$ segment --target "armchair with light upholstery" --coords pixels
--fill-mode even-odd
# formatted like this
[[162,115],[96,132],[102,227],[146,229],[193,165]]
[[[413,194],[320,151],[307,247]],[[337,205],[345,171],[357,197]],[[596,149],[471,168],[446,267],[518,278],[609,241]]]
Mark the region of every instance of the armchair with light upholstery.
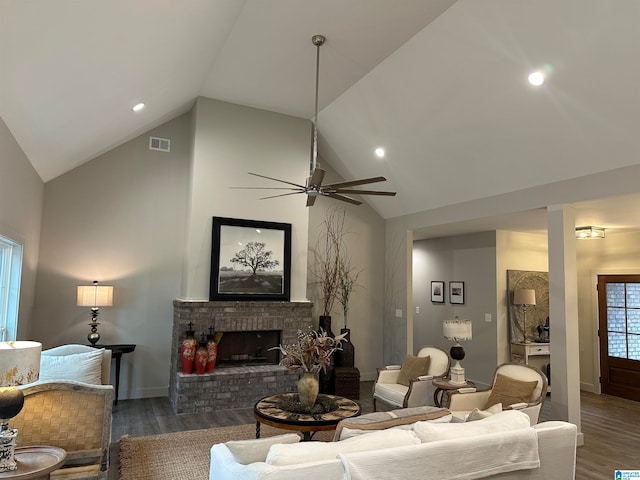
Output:
[[425,346],[420,349],[415,357],[430,357],[427,373],[408,379],[408,386],[398,382],[401,371],[401,366],[389,366],[379,369],[373,392],[373,410],[377,411],[377,401],[381,401],[395,408],[404,408],[422,406],[434,406],[434,388],[432,382],[433,377],[447,376],[450,366],[450,359],[448,354],[439,348],[432,346]]
[[[18,428],[17,446],[51,445],[63,448],[68,454],[62,468],[51,474],[53,479],[93,479],[106,480],[109,466],[109,448],[111,441],[112,413],[115,389],[109,384],[111,355],[110,350],[100,350],[82,345],[66,345],[41,352],[40,381],[20,387],[24,395],[24,408],[11,422],[12,427]],[[75,378],[91,379],[92,383],[76,381]],[[47,356],[56,358],[52,361]]]
[[452,413],[454,422],[460,422],[465,421],[467,415],[475,409],[482,411],[498,403],[502,403],[502,410],[517,409],[529,415],[532,426],[538,423],[543,403],[546,397],[548,382],[544,373],[535,367],[529,365],[513,363],[506,363],[497,367],[495,371],[492,386],[484,389],[468,388],[463,388],[450,392],[448,408]]

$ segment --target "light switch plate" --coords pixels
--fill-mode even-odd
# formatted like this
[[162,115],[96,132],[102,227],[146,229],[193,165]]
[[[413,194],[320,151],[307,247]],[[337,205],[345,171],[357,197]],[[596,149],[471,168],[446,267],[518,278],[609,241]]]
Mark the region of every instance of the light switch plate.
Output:
[[485,322],[490,322],[488,323],[492,322],[492,315],[490,313],[486,313],[488,314],[485,314]]
[[396,309],[395,314],[396,318],[401,318],[403,317],[403,313],[401,309]]

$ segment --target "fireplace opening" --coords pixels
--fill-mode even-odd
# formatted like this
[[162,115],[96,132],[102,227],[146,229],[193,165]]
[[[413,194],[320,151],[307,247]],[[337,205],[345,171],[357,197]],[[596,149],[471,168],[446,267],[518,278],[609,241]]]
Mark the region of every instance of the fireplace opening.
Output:
[[218,355],[216,365],[220,367],[231,366],[241,366],[278,364],[280,360],[280,352],[277,350],[268,350],[279,345],[281,341],[281,331],[275,330],[273,331],[255,331],[225,332],[218,346]]

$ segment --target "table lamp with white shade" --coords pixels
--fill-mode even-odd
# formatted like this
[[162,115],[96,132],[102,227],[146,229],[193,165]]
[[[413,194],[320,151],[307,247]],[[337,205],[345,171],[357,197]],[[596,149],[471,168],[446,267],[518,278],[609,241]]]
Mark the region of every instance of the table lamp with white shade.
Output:
[[443,323],[443,334],[445,338],[455,342],[450,351],[450,357],[456,361],[454,366],[450,368],[450,383],[458,385],[462,385],[466,384],[464,368],[460,365],[460,361],[465,358],[465,352],[459,341],[467,341],[472,339],[472,323],[468,320],[459,320],[457,317],[452,320],[445,320]]
[[89,323],[91,330],[87,337],[90,343],[94,345],[99,341],[100,335],[97,329],[98,324],[97,319],[99,312],[99,307],[104,306],[112,306],[113,302],[113,286],[106,286],[98,285],[98,281],[94,281],[92,285],[88,286],[77,286],[77,306],[91,307],[91,323]]
[[16,440],[18,433],[18,429],[10,429],[8,425],[9,420],[19,414],[24,404],[24,395],[17,385],[25,385],[37,381],[39,377],[40,359],[42,346],[39,342],[27,341],[14,341],[10,342],[0,342],[0,473],[15,470],[18,466],[15,459]]

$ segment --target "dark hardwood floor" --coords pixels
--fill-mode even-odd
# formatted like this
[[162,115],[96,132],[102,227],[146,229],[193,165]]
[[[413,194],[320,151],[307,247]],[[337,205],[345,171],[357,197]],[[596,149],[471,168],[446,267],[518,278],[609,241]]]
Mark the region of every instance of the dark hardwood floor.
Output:
[[[640,403],[615,397],[581,392],[581,429],[584,435],[584,446],[578,448],[576,480],[598,480],[614,478],[613,473],[615,469],[640,470],[640,415]],[[114,406],[112,433],[112,466],[109,473],[109,480],[118,480],[117,467],[117,442],[122,435],[140,436],[232,425],[254,423],[252,408],[228,410],[205,414],[187,414],[175,415],[167,397],[133,400],[122,400]],[[373,382],[361,382],[360,401],[363,413],[372,412],[371,393]],[[541,421],[552,420],[549,397],[542,411]]]

